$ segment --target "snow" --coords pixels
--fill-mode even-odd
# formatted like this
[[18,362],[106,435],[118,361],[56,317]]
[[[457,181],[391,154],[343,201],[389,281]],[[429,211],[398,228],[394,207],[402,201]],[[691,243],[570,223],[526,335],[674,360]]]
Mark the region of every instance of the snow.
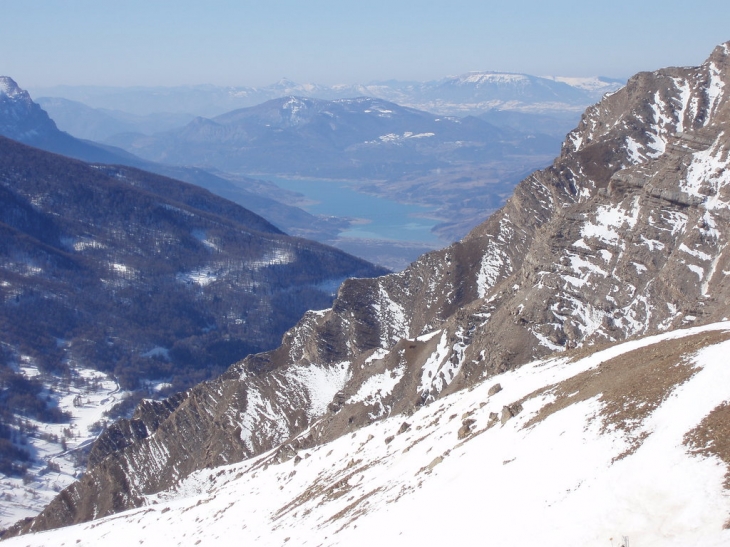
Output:
[[487,72],[470,72],[454,79],[458,85],[468,84],[489,84],[493,83],[504,84],[525,83],[530,80],[527,76],[520,74],[507,73]]
[[296,255],[292,250],[284,248],[274,249],[266,253],[261,259],[248,262],[249,267],[256,270],[266,267],[277,265],[283,265],[293,263],[296,259]]
[[688,82],[675,77],[673,80],[676,88],[679,92],[679,102],[681,105],[677,112],[677,120],[676,132],[681,134],[684,130],[684,121],[691,96],[691,90]]
[[645,160],[642,150],[643,146],[630,136],[629,135],[626,139],[626,143],[629,160],[630,160],[632,164],[636,164],[643,163]]
[[[300,458],[275,465],[271,459],[276,450],[245,462],[195,473],[174,490],[150,496],[145,507],[88,523],[6,540],[7,546],[74,545],[81,547],[103,544],[109,547],[135,545],[253,545],[262,546],[481,545],[488,536],[490,544],[506,546],[618,545],[624,535],[637,546],[728,545],[730,532],[723,527],[730,511],[730,495],[722,488],[726,467],[717,458],[694,454],[684,443],[684,435],[698,425],[709,412],[730,398],[730,368],[725,357],[730,349],[728,341],[705,347],[690,358],[696,371],[638,425],[638,432],[648,435],[634,453],[617,458],[629,445],[622,430],[603,427],[601,401],[596,397],[573,403],[526,428],[526,423],[556,397],[552,391],[534,392],[598,367],[603,362],[636,349],[701,332],[730,329],[729,321],[623,343],[578,360],[555,358],[538,361],[497,377],[503,389],[491,397],[486,393],[497,378],[417,409],[407,420],[411,428],[398,435],[404,416],[387,418],[327,444],[300,451]],[[523,411],[507,422],[487,428],[489,414],[524,398]],[[456,436],[464,415],[474,420],[472,435],[463,441]]]
[[84,239],[77,241],[72,244],[73,249],[80,252],[88,248],[95,249],[105,249],[107,246],[95,240]]
[[208,238],[207,233],[205,230],[196,229],[192,231],[191,235],[203,244],[207,248],[212,251],[219,251],[220,249],[215,242]]
[[704,125],[708,125],[712,120],[712,116],[722,99],[725,84],[722,79],[722,72],[714,62],[710,62],[708,71],[710,77],[710,81],[706,91],[709,102],[708,115]]
[[662,210],[661,215],[663,221],[670,225],[670,230],[673,235],[678,235],[683,233],[686,227],[688,218],[686,214],[677,211],[667,210]]
[[[686,180],[680,182],[680,189],[689,194],[705,200],[704,207],[710,210],[717,208],[728,208],[727,200],[721,198],[720,191],[730,183],[730,173],[727,169],[730,163],[724,132],[721,132],[713,143],[708,149],[694,153],[690,165],[687,170]],[[700,191],[708,186],[711,190],[712,197],[706,200],[708,192]]]
[[510,273],[512,268],[508,255],[504,247],[510,243],[514,236],[515,232],[510,218],[506,216],[500,220],[499,233],[497,237],[497,241],[490,240],[483,255],[476,281],[479,298],[485,298],[489,290],[492,288],[505,272]]
[[694,273],[698,275],[699,281],[702,281],[704,277],[704,270],[702,267],[691,264],[687,264],[687,267]]
[[647,239],[642,233],[640,236],[641,243],[647,246],[652,253],[656,250],[660,250],[664,249],[665,245],[661,242],[657,240]]
[[572,144],[575,151],[579,151],[581,148],[583,141],[583,137],[579,135],[577,131],[573,131],[575,132],[571,132],[568,136]]
[[628,215],[620,205],[614,206],[599,206],[596,211],[595,223],[591,222],[585,223],[581,229],[581,236],[584,238],[595,238],[607,244],[615,246],[619,245],[619,236],[617,229],[626,226],[629,230],[635,226],[638,219],[639,206],[637,197],[634,202],[632,210]]
[[217,280],[219,276],[217,271],[209,267],[199,269],[188,272],[177,274],[176,279],[181,282],[188,284],[196,284],[202,287],[206,286]]
[[692,256],[704,261],[709,261],[712,257],[708,254],[698,250],[694,250],[690,249],[683,243],[679,246],[679,250]]
[[[71,422],[52,424],[28,420],[29,424],[38,427],[37,432],[29,440],[36,460],[28,471],[30,480],[26,483],[20,478],[10,477],[0,474],[0,528],[7,527],[21,518],[35,515],[56,496],[57,492],[69,485],[84,471],[75,458],[76,453],[93,442],[105,420],[104,413],[127,396],[129,392],[122,392],[113,378],[95,370],[78,367],[72,369],[71,382],[58,379],[52,383],[59,409],[72,413]],[[19,370],[28,377],[39,376],[39,371],[26,360]],[[51,469],[57,465],[58,471]]]
[[715,273],[720,260],[722,257],[723,252],[727,244],[721,246],[715,258],[711,263],[709,271],[701,286],[701,294],[704,296],[709,296],[709,284],[713,277]]
[[157,346],[140,355],[143,357],[152,357],[159,356],[169,360],[169,349],[161,346]]
[[605,81],[599,77],[568,77],[554,76],[552,77],[546,77],[555,81],[565,83],[576,88],[591,92],[600,92],[607,93],[614,92],[624,86],[617,82],[609,82]]
[[436,330],[429,333],[427,333],[417,337],[415,340],[417,341],[424,342],[428,341],[433,338],[441,332],[440,330]]
[[277,437],[282,440],[288,436],[289,432],[286,422],[285,416],[278,412],[272,407],[270,399],[264,399],[261,395],[260,390],[252,386],[247,391],[247,399],[245,412],[240,422],[241,432],[241,439],[248,449],[254,451],[254,432],[265,428],[267,434]]
[[342,390],[351,376],[350,361],[345,361],[330,367],[322,366],[301,366],[293,367],[287,374],[287,379],[291,382],[303,385],[309,396],[310,406],[306,410],[309,417],[318,417],[325,413],[329,404],[337,393]]
[[0,96],[4,96],[10,99],[16,99],[23,96],[23,91],[17,85],[15,81],[8,77],[4,76],[0,76]]
[[381,399],[389,395],[397,384],[401,381],[405,373],[405,365],[402,365],[391,371],[387,370],[380,374],[370,376],[361,386],[356,394],[349,399],[348,403],[362,402],[369,405],[373,404],[379,399]]
[[401,143],[406,140],[411,139],[418,139],[427,138],[435,136],[435,133],[431,132],[421,133],[415,133],[406,131],[401,135],[390,133],[385,135],[379,136],[377,141],[366,141],[366,144],[387,143]]
[[435,383],[441,381],[437,376],[440,368],[446,358],[449,354],[448,339],[447,331],[443,331],[436,349],[422,366],[421,381],[418,388],[418,393],[424,393],[429,392]]
[[378,300],[371,305],[380,319],[378,323],[381,325],[380,342],[382,348],[387,348],[396,343],[399,339],[408,337],[408,324],[404,307],[392,299],[381,282],[378,287],[379,289]]

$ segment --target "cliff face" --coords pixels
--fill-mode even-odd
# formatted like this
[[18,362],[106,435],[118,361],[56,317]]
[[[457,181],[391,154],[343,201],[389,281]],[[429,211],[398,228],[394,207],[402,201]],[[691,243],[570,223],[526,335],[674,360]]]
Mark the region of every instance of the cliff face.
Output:
[[728,315],[730,256],[726,251],[730,209],[730,115],[727,97],[730,77],[730,43],[718,47],[704,65],[694,68],[673,68],[634,76],[625,87],[588,109],[551,167],[525,178],[505,207],[452,247],[425,255],[401,273],[374,279],[346,280],[331,310],[309,313],[285,335],[279,349],[245,358],[216,380],[195,387],[159,411],[151,405],[140,406],[134,419],[111,427],[97,442],[87,476],[66,490],[24,530],[40,530],[95,518],[144,503],[144,496],[168,487],[194,470],[240,460],[281,444],[277,459],[292,457],[295,449],[335,438],[388,415],[407,413],[446,394],[553,352],[718,320]]

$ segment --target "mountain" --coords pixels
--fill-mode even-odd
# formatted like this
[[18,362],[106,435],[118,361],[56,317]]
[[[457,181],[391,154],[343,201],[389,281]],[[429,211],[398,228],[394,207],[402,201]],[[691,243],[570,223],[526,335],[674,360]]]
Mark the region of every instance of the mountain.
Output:
[[[602,484],[611,486],[625,456],[637,456],[632,478],[652,486],[652,470],[675,469],[673,456],[662,448],[684,442],[695,456],[681,462],[716,455],[679,482],[689,485],[696,470],[712,487],[712,496],[692,492],[693,500],[712,511],[708,529],[717,543],[728,507],[721,490],[727,459],[721,432],[726,431],[726,383],[716,363],[725,346],[717,346],[708,362],[697,352],[726,340],[724,335],[675,344],[648,342],[648,349],[619,364],[600,356],[574,370],[571,365],[603,345],[727,319],[730,300],[727,214],[730,207],[730,142],[727,138],[730,122],[730,45],[719,45],[701,67],[667,69],[633,76],[626,86],[587,110],[552,166],[523,179],[506,205],[457,244],[422,257],[402,272],[374,279],[351,279],[342,284],[331,309],[307,313],[273,351],[246,357],[219,376],[159,405],[142,403],[131,420],[109,426],[94,445],[85,477],[63,491],[36,519],[20,524],[16,530],[37,531],[86,521],[165,499],[163,493],[187,487],[184,478],[213,467],[210,482],[225,481],[227,466],[269,452],[273,461],[300,463],[325,443],[362,444],[361,428],[383,428],[378,444],[397,443],[399,459],[421,440],[434,468],[444,456],[435,440],[418,436],[428,420],[457,420],[449,401],[465,401],[459,429],[465,438],[494,419],[470,406],[469,389],[478,390],[483,403],[485,386],[515,381],[520,386],[487,408],[504,422],[524,412],[529,419],[541,408],[565,409],[544,438],[535,427],[490,447],[508,469],[524,470],[531,489],[539,477],[553,477],[542,454],[510,450],[511,443],[533,431],[546,447],[563,432],[569,432],[558,454],[565,454],[588,434],[604,468],[614,466]],[[310,514],[302,505],[318,496],[347,502],[331,519],[349,538],[358,522],[341,521],[367,511],[368,498],[381,499],[375,490],[350,491],[350,487],[369,476],[355,447],[348,474],[329,487],[313,485],[277,512],[273,528]],[[570,496],[592,474],[561,475],[537,502],[550,505],[570,497],[571,504],[557,504],[563,516],[599,497]],[[510,515],[519,542],[520,505],[506,486],[493,492],[486,476],[470,486]],[[621,513],[601,513],[623,525],[646,529],[626,516],[639,492],[635,482],[623,480]],[[689,390],[688,404],[701,400],[709,385],[717,388],[700,409],[675,407],[654,423],[650,418]],[[525,364],[572,349],[547,369],[544,360],[532,366],[542,381],[519,380]],[[297,469],[263,467],[259,471],[283,489]],[[686,383],[703,366],[715,370],[697,385]],[[650,437],[667,420],[675,420],[667,436]],[[509,468],[516,451],[528,460]],[[466,515],[474,515],[473,508],[459,501]],[[418,414],[420,430],[408,420]],[[650,500],[667,500],[661,490]],[[459,462],[444,468],[455,473]],[[496,433],[481,438],[500,441]],[[272,487],[263,481],[260,493]]]
[[46,111],[58,126],[75,137],[100,142],[115,134],[132,132],[151,133],[168,130],[185,125],[196,116],[184,114],[173,114],[159,113],[143,116],[135,115],[116,110],[100,109],[95,109],[79,102],[61,98],[39,97],[36,102]]
[[52,152],[92,162],[107,163],[128,163],[136,158],[120,149],[115,150],[105,146],[77,139],[68,134],[58,130],[57,126],[44,110],[32,100],[28,92],[20,88],[15,81],[6,76],[0,76],[0,135]]
[[151,161],[180,165],[211,166],[224,171],[239,173],[261,173],[345,179],[381,179],[428,172],[466,162],[472,163],[500,159],[509,154],[543,153],[551,149],[553,140],[499,129],[480,119],[442,117],[373,98],[341,99],[330,101],[292,97],[271,100],[258,106],[234,111],[211,119],[198,118],[183,128],[150,136],[120,135],[107,142]]
[[[67,445],[77,446],[73,439],[90,433],[76,429],[102,419],[104,409],[113,417],[126,414],[143,395],[168,395],[223,372],[228,365],[244,356],[277,347],[282,335],[306,310],[329,307],[339,284],[347,277],[381,275],[388,271],[324,245],[288,236],[262,218],[199,187],[127,167],[90,165],[46,152],[0,137],[0,380],[0,472],[32,484],[61,463],[54,458],[68,455]],[[78,413],[92,411],[84,402],[106,381],[113,382],[109,392],[124,390],[116,399],[120,408],[102,407],[90,423],[79,419]],[[66,399],[72,385],[79,400]],[[73,477],[64,476],[53,482],[61,486]],[[83,458],[68,470],[76,473]],[[136,396],[121,402],[132,391]]]
[[[41,370],[61,369],[69,359],[105,370],[120,366],[121,356],[162,346],[171,351],[172,364],[199,366],[194,355],[201,352],[209,366],[215,362],[211,348],[220,345],[218,364],[228,364],[230,350],[244,354],[273,346],[288,327],[309,307],[328,303],[339,279],[354,275],[370,276],[385,271],[326,246],[286,235],[258,215],[191,185],[130,168],[111,166],[93,166],[36,150],[3,138],[0,143],[3,243],[3,329],[5,346],[17,355],[30,355]],[[172,346],[189,338],[193,346],[179,353],[180,363]],[[129,382],[136,384],[133,369],[125,366],[116,375],[130,375]],[[104,328],[96,332],[103,316]]]
[[237,109],[254,106],[276,98],[295,96],[326,100],[343,99],[362,96],[380,99],[441,115],[476,115],[490,109],[515,110],[544,113],[566,111],[577,112],[601,98],[604,93],[616,91],[626,82],[616,79],[600,77],[589,78],[541,77],[526,74],[480,71],[424,82],[399,81],[395,80],[347,85],[300,84],[286,78],[265,87],[224,87],[209,85],[146,88],[138,87],[121,88],[85,86],[61,86],[33,90],[36,96],[57,97],[73,100],[100,109],[123,111],[139,115],[158,113],[181,113],[212,117]]
[[[487,380],[419,409],[408,416],[390,416],[325,444],[300,449],[295,441],[246,461],[198,471],[172,488],[146,498],[146,506],[89,523],[6,540],[9,546],[92,545],[287,545],[363,546],[374,545],[481,545],[485,540],[506,546],[622,545],[727,546],[730,535],[726,525],[730,504],[723,484],[730,459],[727,448],[728,370],[725,354],[730,348],[730,323],[726,322],[630,341],[597,351],[582,350],[527,364],[500,376],[498,384]],[[368,396],[386,385],[371,383]]]

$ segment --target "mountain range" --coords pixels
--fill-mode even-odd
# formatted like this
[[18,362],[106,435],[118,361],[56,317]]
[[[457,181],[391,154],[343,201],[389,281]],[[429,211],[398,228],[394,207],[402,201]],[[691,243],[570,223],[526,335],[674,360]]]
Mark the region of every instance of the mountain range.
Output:
[[[150,161],[266,177],[327,179],[335,181],[353,181],[349,185],[360,192],[403,203],[417,204],[431,208],[429,215],[441,221],[432,230],[445,243],[461,237],[501,205],[519,180],[534,169],[546,165],[559,149],[559,140],[549,135],[496,126],[480,118],[470,116],[462,118],[440,116],[372,98],[340,99],[329,101],[296,97],[283,97],[252,107],[230,112],[212,119],[198,118],[185,127],[151,135],[123,134],[111,138],[106,142]],[[348,243],[336,239],[328,242],[341,247]]]
[[492,531],[506,545],[634,543],[727,545],[727,449],[727,347],[730,257],[726,254],[730,200],[730,99],[730,45],[719,45],[703,65],[640,73],[619,90],[587,109],[552,165],[525,178],[504,206],[455,245],[424,255],[402,272],[372,279],[349,279],[341,285],[331,309],[307,313],[275,350],[246,357],[218,377],[159,404],[142,403],[131,418],[108,427],[94,445],[85,477],[64,490],[37,518],[19,523],[13,532],[35,532],[106,517],[98,523],[20,539],[17,545],[74,537],[79,545],[135,523],[139,540],[231,542],[231,533],[264,544],[354,544],[483,540]]
[[[433,231],[444,244],[459,238],[504,203],[516,183],[529,172],[547,164],[559,148],[560,140],[575,121],[575,112],[544,114],[494,111],[478,117],[442,117],[372,98],[326,100],[286,97],[209,119],[197,118],[184,127],[150,135],[123,133],[108,138],[105,145],[79,141],[70,155],[87,161],[89,145],[115,155],[112,162],[141,168],[203,186],[262,215],[290,234],[316,239],[398,271],[423,252],[435,247],[419,241],[397,241],[339,237],[339,233],[362,219],[310,215],[296,207],[304,202],[300,197],[278,189],[275,185],[246,177],[245,173],[260,172],[262,177],[323,177],[359,181],[353,189],[389,201],[426,206],[437,223]],[[98,116],[107,116],[79,103],[66,116],[76,123],[96,127]],[[42,131],[59,137],[55,126]],[[58,104],[59,100],[49,100],[46,105]],[[147,117],[153,121],[163,115]],[[64,133],[65,142],[72,138]]]
[[233,173],[263,173],[294,176],[351,179],[389,179],[447,168],[457,163],[489,162],[511,154],[546,154],[556,149],[554,140],[548,137],[500,129],[478,118],[442,117],[373,98],[341,99],[331,101],[285,96],[257,106],[234,111],[210,119],[198,118],[182,128],[147,136],[139,135],[118,135],[107,142],[148,160],[167,164],[206,166]]
[[[286,232],[329,244],[398,271],[423,252],[435,247],[418,242],[340,238],[339,233],[363,219],[311,215],[299,207],[304,201],[303,196],[283,190],[270,182],[219,170],[239,167],[266,170],[268,179],[275,175],[296,176],[300,173],[341,176],[346,179],[371,177],[356,184],[355,190],[395,202],[424,205],[439,222],[433,231],[444,243],[456,240],[502,204],[514,186],[526,173],[546,164],[559,147],[558,137],[569,119],[554,115],[528,115],[490,116],[506,126],[502,129],[476,118],[444,118],[376,100],[375,107],[389,112],[362,112],[374,100],[315,101],[293,98],[282,99],[222,116],[225,129],[216,120],[196,119],[186,127],[152,135],[120,134],[108,140],[129,147],[133,154],[115,146],[79,139],[59,130],[52,119],[10,77],[0,77],[15,92],[11,96],[0,93],[5,110],[34,129],[32,134],[19,134],[9,126],[3,134],[42,148],[87,161],[98,161],[131,166],[200,185],[269,219]],[[288,110],[282,106],[292,101],[305,101],[309,106],[299,113],[299,122],[287,125]],[[532,119],[553,136],[528,131]],[[155,157],[154,147],[163,147],[169,151]],[[419,134],[412,131],[416,126],[433,129]],[[219,127],[207,139],[205,127]],[[275,128],[269,122],[273,118],[282,119]],[[326,112],[338,118],[325,121]]]
[[541,77],[524,74],[482,71],[425,82],[398,81],[394,80],[364,84],[342,85],[300,84],[284,78],[274,84],[262,87],[241,86],[235,87],[223,87],[210,85],[167,87],[133,87],[63,86],[31,89],[35,97],[62,98],[109,111],[120,111],[142,116],[163,112],[212,117],[237,109],[254,106],[276,98],[295,96],[327,100],[343,99],[362,96],[376,98],[441,115],[475,115],[491,109],[544,113],[571,111],[577,113],[600,98],[605,93],[615,91],[624,84],[623,80],[602,77],[584,78]]
[[[220,196],[235,202],[267,218],[281,229],[293,235],[325,241],[332,240],[341,228],[349,224],[343,219],[324,219],[307,213],[301,208],[285,204],[287,193],[270,183],[245,177],[224,177],[206,170],[158,164],[140,158],[121,149],[79,138],[58,129],[56,123],[40,105],[32,100],[28,92],[20,88],[12,78],[0,75],[0,135],[41,149],[84,161],[128,166],[142,169],[201,186]],[[295,201],[297,196],[291,196],[287,200]]]

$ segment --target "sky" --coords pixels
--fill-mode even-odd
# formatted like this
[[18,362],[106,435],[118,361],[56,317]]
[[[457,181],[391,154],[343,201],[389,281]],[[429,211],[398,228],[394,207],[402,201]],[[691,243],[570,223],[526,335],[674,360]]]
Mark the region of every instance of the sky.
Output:
[[730,40],[730,3],[725,0],[617,0],[596,2],[592,0],[436,0],[63,0],[0,0],[0,74],[13,77],[24,88],[60,85],[165,86],[199,84],[263,86],[285,77],[300,83],[349,84],[391,79],[425,81],[475,70],[519,72],[537,75],[627,77],[641,70],[653,70],[670,65],[699,65],[717,44]]

